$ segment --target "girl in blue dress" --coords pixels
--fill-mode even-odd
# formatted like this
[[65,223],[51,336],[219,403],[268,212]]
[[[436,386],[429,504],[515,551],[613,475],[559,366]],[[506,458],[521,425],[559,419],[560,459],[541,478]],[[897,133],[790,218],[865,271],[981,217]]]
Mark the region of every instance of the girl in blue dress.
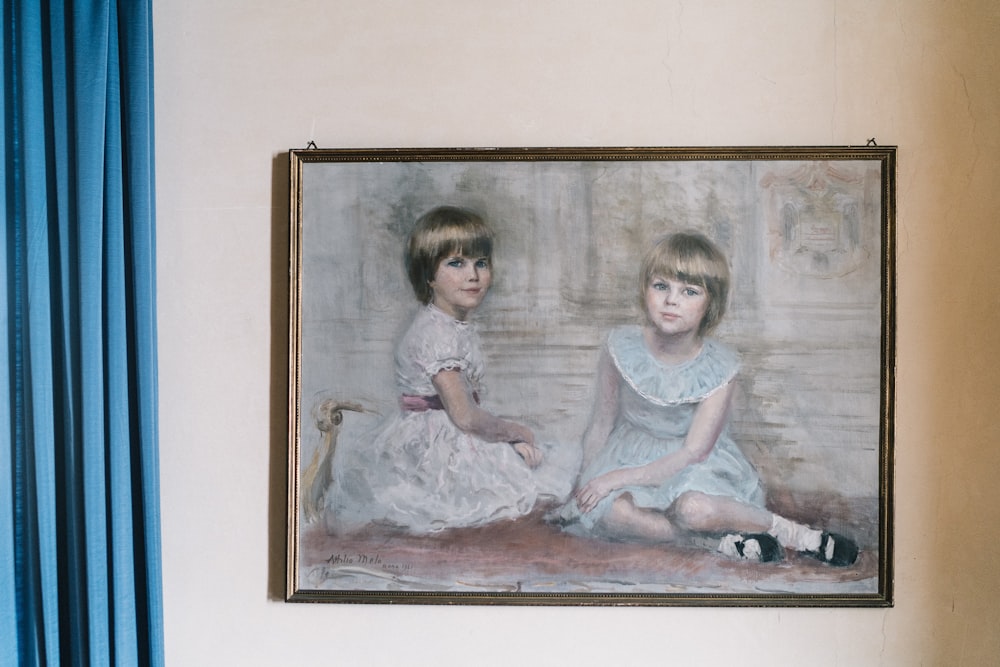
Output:
[[756,471],[727,432],[727,422],[740,360],[734,350],[707,336],[716,327],[725,312],[730,280],[727,259],[714,243],[698,233],[676,233],[661,240],[646,254],[639,276],[639,292],[645,323],[612,330],[599,362],[596,403],[592,421],[584,437],[583,472],[573,497],[557,517],[568,532],[624,540],[673,543],[693,534],[724,535],[717,549],[734,558],[762,561],[780,560],[786,548],[812,555],[824,562],[840,566],[853,564],[859,549],[851,539],[796,523],[765,509],[763,489]]

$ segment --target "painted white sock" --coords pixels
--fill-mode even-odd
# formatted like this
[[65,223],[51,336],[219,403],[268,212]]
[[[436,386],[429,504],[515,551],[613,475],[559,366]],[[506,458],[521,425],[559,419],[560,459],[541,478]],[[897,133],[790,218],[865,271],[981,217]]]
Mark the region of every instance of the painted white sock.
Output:
[[775,537],[782,546],[799,551],[815,552],[819,550],[822,540],[822,531],[813,529],[807,526],[793,522],[776,514],[772,514],[772,525],[768,533]]
[[722,538],[717,548],[720,553],[735,559],[759,562],[762,560],[762,550],[760,544],[757,539],[744,540],[744,536],[740,534],[728,534]]

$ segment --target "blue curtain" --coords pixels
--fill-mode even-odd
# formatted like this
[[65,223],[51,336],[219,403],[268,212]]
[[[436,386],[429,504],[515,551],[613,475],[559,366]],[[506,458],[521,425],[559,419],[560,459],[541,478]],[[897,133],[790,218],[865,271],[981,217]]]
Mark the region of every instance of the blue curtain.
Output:
[[150,0],[90,1],[3,0],[2,52],[3,64],[4,246],[0,258],[2,399],[7,408],[0,412],[0,665],[138,665],[163,663],[161,570],[159,538],[154,215],[152,22]]

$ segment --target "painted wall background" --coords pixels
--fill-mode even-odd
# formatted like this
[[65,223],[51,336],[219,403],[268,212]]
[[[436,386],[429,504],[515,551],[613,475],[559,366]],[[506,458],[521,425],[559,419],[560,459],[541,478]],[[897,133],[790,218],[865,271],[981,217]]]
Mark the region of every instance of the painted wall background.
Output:
[[[179,0],[155,5],[162,504],[167,664],[497,664],[732,664],[899,665],[986,665],[1000,656],[1000,611],[994,601],[1000,582],[990,534],[1000,520],[1000,494],[992,481],[1000,461],[995,405],[1000,389],[997,337],[1000,227],[996,226],[1000,85],[1000,8],[988,0],[945,3],[913,1],[582,2],[344,1]],[[284,574],[285,386],[286,149],[293,147],[440,146],[861,145],[869,138],[899,146],[895,608],[887,610],[452,608],[290,605],[280,602]]]

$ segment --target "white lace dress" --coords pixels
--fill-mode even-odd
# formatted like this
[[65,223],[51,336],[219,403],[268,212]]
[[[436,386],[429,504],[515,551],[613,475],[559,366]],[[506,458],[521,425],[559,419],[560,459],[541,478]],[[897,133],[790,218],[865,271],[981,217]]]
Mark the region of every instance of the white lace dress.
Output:
[[[665,365],[650,354],[638,325],[615,329],[608,338],[607,349],[621,377],[618,418],[605,446],[581,475],[579,486],[600,475],[613,470],[644,465],[679,449],[690,427],[696,409],[701,401],[733,380],[739,368],[739,359],[734,350],[715,340],[706,339],[699,355],[690,361],[675,365]],[[659,486],[636,486],[620,489],[605,498],[590,513],[582,514],[572,500],[555,517],[567,531],[579,534],[596,533],[599,520],[609,509],[614,499],[628,492],[638,507],[666,511],[677,497],[688,490],[729,497],[763,508],[764,494],[756,471],[730,436],[726,427],[705,461],[688,466]]]
[[332,533],[372,524],[393,527],[415,533],[428,533],[448,528],[477,526],[500,520],[517,518],[531,512],[541,498],[564,502],[571,490],[574,462],[566,460],[571,448],[540,444],[545,458],[542,466],[532,471],[507,442],[489,442],[459,430],[441,407],[431,380],[441,370],[461,370],[476,393],[480,391],[484,370],[478,335],[473,324],[454,319],[431,304],[421,309],[395,351],[396,383],[401,396],[401,410],[372,433],[354,442],[340,443],[333,464],[333,482],[326,496],[326,523]]

